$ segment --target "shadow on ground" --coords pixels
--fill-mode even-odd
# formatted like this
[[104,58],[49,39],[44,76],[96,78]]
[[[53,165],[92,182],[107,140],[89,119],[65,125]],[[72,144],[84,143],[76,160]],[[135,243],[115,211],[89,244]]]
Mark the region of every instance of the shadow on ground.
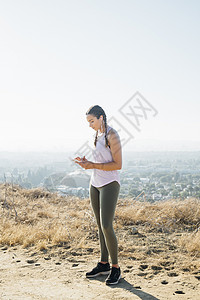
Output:
[[[145,300],[159,300],[159,299],[143,291],[142,291],[140,287],[136,286],[135,287],[123,278],[122,277],[117,285],[110,285],[107,287],[114,288],[121,288],[128,291],[133,294],[139,297],[140,299]],[[105,282],[105,280],[107,276],[99,276],[101,277],[89,278],[87,279],[92,280],[97,280],[103,282]]]

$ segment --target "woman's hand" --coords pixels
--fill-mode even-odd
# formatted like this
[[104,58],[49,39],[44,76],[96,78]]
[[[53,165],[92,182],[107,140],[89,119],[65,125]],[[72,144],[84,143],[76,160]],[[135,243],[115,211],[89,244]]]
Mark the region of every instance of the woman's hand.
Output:
[[93,168],[93,163],[89,161],[85,158],[85,155],[83,158],[77,157],[74,159],[74,162],[80,165],[82,168],[87,169],[93,169],[94,167]]
[[93,169],[94,167],[93,168],[93,163],[87,160],[86,161],[78,162],[80,161],[75,161],[75,163],[79,164],[82,168],[87,169]]

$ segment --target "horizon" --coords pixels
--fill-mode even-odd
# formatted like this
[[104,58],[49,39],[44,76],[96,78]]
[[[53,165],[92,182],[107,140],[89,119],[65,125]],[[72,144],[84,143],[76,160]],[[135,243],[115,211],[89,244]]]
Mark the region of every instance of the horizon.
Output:
[[[134,140],[130,141],[128,145],[126,145],[122,146],[122,149],[123,153],[128,152],[169,152],[196,152],[200,151],[200,142],[196,141],[185,141],[187,140],[179,141],[178,142],[173,140],[169,141],[153,140],[148,139],[150,140]],[[72,148],[68,147],[56,147],[56,144],[54,147],[50,148],[50,147],[42,149],[41,148],[9,149],[0,149],[0,153],[7,153],[5,152],[12,153],[63,153],[68,152],[76,154],[78,149],[81,149],[86,142],[91,146],[93,141],[93,138],[89,140],[85,140],[85,142],[81,144],[78,144]],[[89,150],[85,149],[87,153],[87,151]]]

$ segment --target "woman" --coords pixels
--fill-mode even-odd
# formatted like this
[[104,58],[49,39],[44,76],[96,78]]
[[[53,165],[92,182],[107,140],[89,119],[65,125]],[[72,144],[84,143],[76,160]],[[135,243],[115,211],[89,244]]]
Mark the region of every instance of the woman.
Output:
[[[106,115],[103,109],[100,106],[96,105],[89,108],[89,109],[86,113],[86,117],[90,127],[96,131],[96,135],[94,143],[94,148],[93,152],[94,162],[89,161],[85,158],[76,157],[75,162],[85,169],[93,169],[90,182],[90,200],[96,219],[99,231],[101,254],[101,260],[92,271],[86,273],[86,277],[91,278],[103,274],[109,274],[106,280],[106,285],[117,284],[122,275],[118,263],[118,248],[117,239],[113,227],[113,222],[115,211],[117,201],[120,189],[120,178],[118,172],[122,167],[122,153],[120,139],[117,131],[108,125]],[[111,269],[108,260],[109,254],[112,262],[112,267]]]

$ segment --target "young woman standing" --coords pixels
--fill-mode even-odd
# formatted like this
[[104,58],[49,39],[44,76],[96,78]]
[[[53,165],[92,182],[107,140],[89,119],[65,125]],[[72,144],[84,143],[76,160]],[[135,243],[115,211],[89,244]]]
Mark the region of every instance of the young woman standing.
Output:
[[[115,211],[120,189],[120,179],[118,171],[122,168],[122,152],[120,138],[116,130],[108,125],[106,115],[103,109],[100,106],[96,105],[89,108],[89,109],[86,113],[86,117],[90,127],[96,131],[96,137],[95,137],[93,154],[94,162],[89,161],[85,158],[76,157],[75,162],[85,169],[93,169],[90,182],[90,200],[96,219],[99,231],[99,235],[101,252],[101,259],[97,266],[90,271],[86,273],[86,277],[91,278],[103,274],[109,274],[106,280],[106,285],[117,284],[122,275],[118,263],[118,245],[116,236],[113,227],[113,222]],[[110,269],[109,258],[109,254],[112,262],[112,266]]]

